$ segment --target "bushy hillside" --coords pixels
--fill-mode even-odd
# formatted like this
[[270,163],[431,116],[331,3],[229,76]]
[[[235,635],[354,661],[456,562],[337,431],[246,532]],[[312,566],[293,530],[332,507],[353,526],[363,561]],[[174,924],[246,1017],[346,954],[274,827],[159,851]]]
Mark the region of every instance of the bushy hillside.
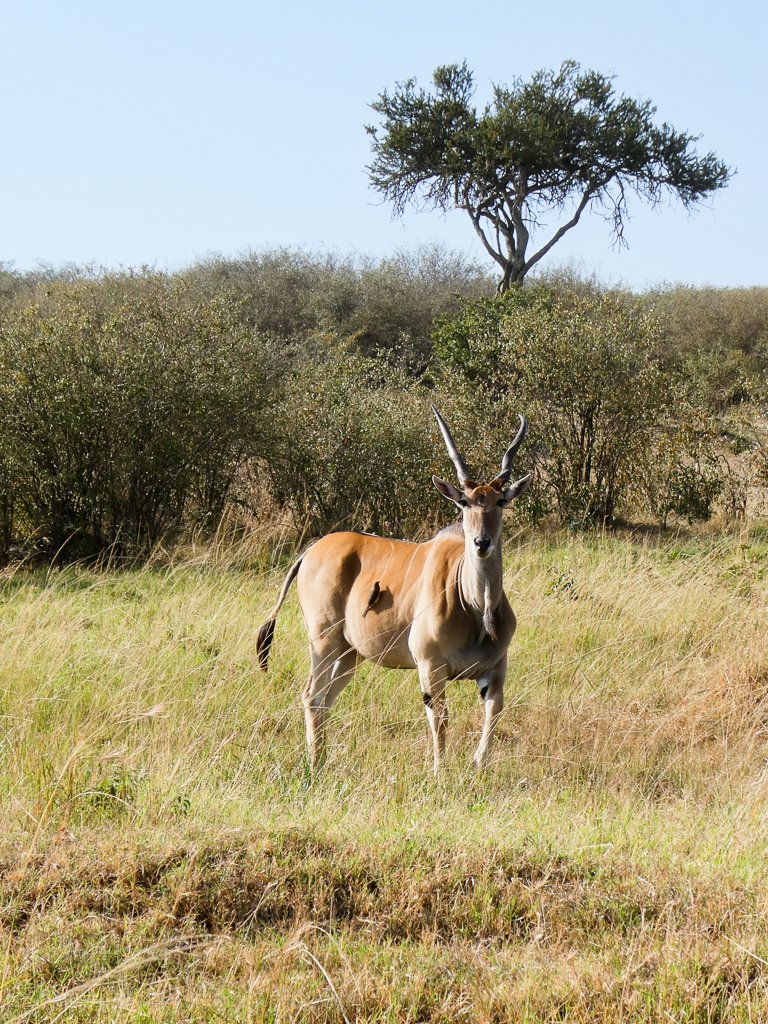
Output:
[[528,523],[555,519],[573,529],[632,522],[743,521],[764,514],[768,459],[766,420],[768,309],[765,290],[664,289],[636,296],[572,274],[551,275],[495,300],[489,280],[458,256],[432,249],[379,263],[286,251],[207,261],[176,274],[69,269],[22,276],[5,270],[0,281],[0,557],[78,558],[104,553],[129,557],[226,529],[291,528],[293,540],[343,526],[417,537],[438,525],[425,480],[446,467],[428,405],[439,405],[478,474],[493,472],[522,411],[532,424],[522,459],[535,469],[535,483],[521,514]]

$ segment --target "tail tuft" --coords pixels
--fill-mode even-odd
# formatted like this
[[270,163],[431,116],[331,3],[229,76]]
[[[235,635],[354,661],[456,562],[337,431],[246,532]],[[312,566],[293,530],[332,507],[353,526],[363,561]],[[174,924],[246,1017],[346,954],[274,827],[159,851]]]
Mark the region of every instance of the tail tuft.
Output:
[[259,630],[257,640],[257,651],[260,667],[262,671],[266,671],[268,663],[269,655],[274,636],[276,621],[276,617],[273,617],[263,624]]
[[298,572],[303,560],[303,552],[289,571],[283,583],[277,603],[272,611],[270,618],[260,627],[257,639],[257,651],[260,667],[264,671],[266,671],[270,652],[274,636],[277,615],[286,597],[288,591]]

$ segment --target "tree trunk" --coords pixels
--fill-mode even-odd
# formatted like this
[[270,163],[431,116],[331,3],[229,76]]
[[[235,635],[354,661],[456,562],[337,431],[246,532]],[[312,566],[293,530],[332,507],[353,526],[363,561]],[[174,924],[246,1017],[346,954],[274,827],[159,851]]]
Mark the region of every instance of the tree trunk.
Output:
[[5,564],[8,558],[9,548],[12,540],[13,522],[13,510],[11,497],[7,494],[2,494],[0,497],[0,565]]
[[497,296],[503,295],[513,287],[522,287],[526,273],[525,265],[516,260],[510,260],[505,264],[504,273],[497,286],[496,292]]

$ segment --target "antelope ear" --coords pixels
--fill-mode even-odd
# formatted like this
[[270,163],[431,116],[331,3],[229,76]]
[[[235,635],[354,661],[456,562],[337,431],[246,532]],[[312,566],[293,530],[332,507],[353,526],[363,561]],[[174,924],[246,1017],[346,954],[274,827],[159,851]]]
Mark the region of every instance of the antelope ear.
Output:
[[511,484],[505,486],[502,493],[504,504],[524,494],[531,482],[533,477],[533,473],[528,473],[523,477]]
[[450,483],[438,477],[433,475],[432,480],[435,487],[443,496],[457,504],[464,499],[463,492]]

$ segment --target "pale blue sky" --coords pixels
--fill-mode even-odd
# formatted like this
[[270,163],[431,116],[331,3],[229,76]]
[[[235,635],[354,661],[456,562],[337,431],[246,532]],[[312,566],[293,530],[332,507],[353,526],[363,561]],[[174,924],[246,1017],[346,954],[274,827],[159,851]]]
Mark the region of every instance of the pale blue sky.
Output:
[[466,60],[476,73],[480,99],[492,81],[503,82],[569,58],[617,77],[616,90],[655,101],[660,119],[701,136],[700,151],[713,150],[738,171],[729,187],[692,216],[676,205],[653,212],[635,202],[627,234],[630,250],[612,251],[608,227],[594,215],[582,222],[548,259],[577,261],[585,270],[638,287],[662,281],[735,285],[768,284],[768,263],[762,254],[768,223],[764,193],[768,158],[766,123],[768,14],[763,3],[647,2],[640,4],[550,1],[537,6],[495,2],[477,5],[453,0],[392,0],[388,2],[250,3],[239,1],[42,2],[4,5],[0,43],[0,141],[0,258],[26,270],[40,260],[174,268],[216,251],[229,256],[246,249],[285,245],[382,256],[435,239],[486,262],[466,215],[410,212],[396,222],[368,187],[365,166],[371,155],[363,125],[374,117],[368,105],[382,89],[413,75],[426,85],[435,65]]

